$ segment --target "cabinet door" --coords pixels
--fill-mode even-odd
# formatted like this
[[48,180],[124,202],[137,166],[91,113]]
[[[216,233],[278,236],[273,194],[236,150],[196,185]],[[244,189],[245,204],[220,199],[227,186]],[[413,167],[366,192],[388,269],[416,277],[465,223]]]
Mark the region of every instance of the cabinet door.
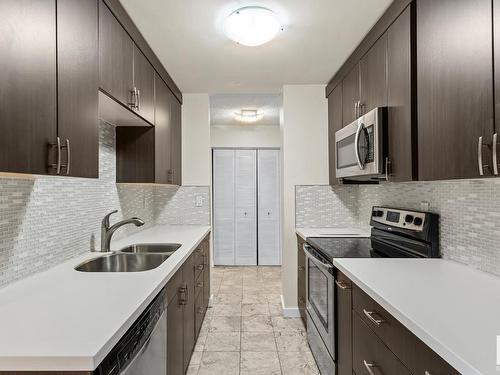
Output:
[[[479,177],[481,168],[478,154],[478,139],[483,136],[483,143],[491,142],[493,126],[492,5],[491,0],[418,0],[417,5],[417,69],[418,85],[417,89],[418,121],[418,159],[420,180],[430,180]],[[480,147],[483,155],[483,164],[492,165],[487,147]],[[486,167],[483,174],[491,174]]]
[[342,85],[340,84],[331,92],[328,98],[328,128],[329,162],[329,184],[333,186],[339,184],[338,180],[336,177],[336,165],[335,142],[335,133],[342,128]]
[[55,163],[55,148],[49,148],[49,143],[55,142],[57,129],[56,116],[56,7],[55,0],[1,0],[0,5],[0,13],[2,17],[0,24],[0,135],[0,172],[9,172],[43,174],[55,173],[55,169],[48,169],[48,163]]
[[155,91],[156,89],[155,103],[155,182],[165,184],[169,183],[169,173],[171,166],[171,110],[170,103],[173,96],[167,86],[159,76],[155,75]]
[[184,372],[186,372],[188,367],[191,356],[195,343],[195,276],[194,271],[195,257],[194,252],[186,261],[183,266],[183,272],[184,284],[187,291],[186,303],[184,307],[183,334],[183,344],[184,352],[183,356],[184,360]]
[[167,375],[184,375],[183,344],[184,327],[183,325],[184,307],[181,303],[178,296],[175,296],[169,303],[167,307]]
[[133,47],[134,54],[133,60],[134,74],[134,86],[138,91],[138,96],[137,100],[138,106],[135,111],[145,119],[152,124],[154,123],[154,114],[155,116],[154,107],[154,88],[155,74],[152,66],[135,44]]
[[337,365],[338,371],[337,375],[352,375],[352,300],[352,285],[350,280],[339,271],[337,273],[335,291],[337,298],[336,312],[337,352]]
[[204,254],[204,260],[203,283],[203,306],[206,310],[208,308],[210,297],[211,292],[210,287],[210,275],[211,271],[210,258],[210,242],[208,238],[203,243],[205,253]]
[[348,125],[356,119],[356,105],[360,99],[360,88],[359,67],[358,63],[344,78],[342,82],[342,122],[343,126]]
[[386,70],[387,40],[387,35],[383,34],[363,57],[360,62],[360,113],[364,114],[377,107],[382,107],[387,105],[387,81]]
[[181,122],[182,112],[181,103],[177,100],[173,94],[171,94],[171,176],[170,183],[177,185],[182,185],[182,126]]
[[256,184],[256,150],[235,150],[235,177],[234,181],[235,187],[235,209],[234,213],[235,217],[235,265],[257,265],[257,228],[256,205],[256,197],[257,193]]
[[281,265],[280,221],[280,150],[258,150],[258,254],[258,265]]
[[132,99],[131,95],[133,87],[133,53],[134,45],[132,40],[102,0],[100,0],[99,27],[100,74],[100,87],[108,94],[129,108]]
[[[57,52],[58,74],[58,134],[64,144],[69,141],[69,147],[62,150],[67,152],[62,164],[70,167],[63,168],[61,173],[79,177],[98,177],[98,154],[99,150],[98,119],[98,83],[99,79],[98,50],[98,4],[96,0],[57,0]],[[66,158],[71,154],[70,163]]]
[[388,152],[391,172],[390,177],[391,181],[410,181],[417,178],[416,173],[416,139],[413,139],[416,122],[414,118],[414,103],[412,91],[412,85],[417,83],[413,81],[411,29],[413,7],[411,4],[395,21],[387,31],[388,97],[388,130],[389,148]]

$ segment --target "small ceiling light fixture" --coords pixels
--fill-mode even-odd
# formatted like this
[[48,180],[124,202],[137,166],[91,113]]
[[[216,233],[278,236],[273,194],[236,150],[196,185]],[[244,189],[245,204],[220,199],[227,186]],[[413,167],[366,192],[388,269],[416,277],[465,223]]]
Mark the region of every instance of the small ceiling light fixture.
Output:
[[243,109],[238,112],[235,112],[235,116],[236,120],[246,123],[252,123],[262,119],[263,115],[263,113],[257,110],[253,109]]
[[266,43],[272,40],[282,28],[276,15],[273,11],[262,7],[252,6],[250,7],[244,7],[237,10],[230,14],[226,19],[224,25],[224,32],[228,38],[240,44],[247,46],[258,46]]

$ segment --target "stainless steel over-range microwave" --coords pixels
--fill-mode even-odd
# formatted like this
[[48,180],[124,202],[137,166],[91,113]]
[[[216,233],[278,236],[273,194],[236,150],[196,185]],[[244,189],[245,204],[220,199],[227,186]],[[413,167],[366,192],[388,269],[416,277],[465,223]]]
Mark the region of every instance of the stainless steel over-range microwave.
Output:
[[376,180],[387,179],[389,170],[387,154],[388,145],[387,138],[387,107],[378,107],[365,114],[350,124],[335,132],[335,145],[336,177],[340,179],[349,180]]

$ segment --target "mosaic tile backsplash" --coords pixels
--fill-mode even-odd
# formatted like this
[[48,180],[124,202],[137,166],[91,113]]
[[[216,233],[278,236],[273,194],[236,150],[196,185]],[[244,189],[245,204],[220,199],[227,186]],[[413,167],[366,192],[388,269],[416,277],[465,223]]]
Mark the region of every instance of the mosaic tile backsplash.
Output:
[[[358,226],[368,227],[372,205],[383,205],[420,210],[422,201],[428,203],[431,211],[440,214],[440,243],[442,256],[493,274],[500,275],[500,181],[496,179],[468,180],[431,182],[385,183],[377,186],[369,185],[332,187],[326,186],[297,186],[296,191],[297,208],[296,213],[296,227],[345,227],[354,222]],[[347,196],[352,197],[350,204],[344,204]]]
[[[45,270],[79,254],[100,249],[100,221],[105,214],[116,209],[120,211],[111,218],[112,223],[125,217],[138,216],[147,223],[142,227],[126,226],[115,232],[114,238],[120,238],[153,225],[157,222],[156,214],[161,224],[210,224],[209,187],[160,187],[152,185],[116,184],[115,127],[101,122],[100,127],[99,168],[99,179],[68,178],[52,176],[0,177],[0,287],[37,272]],[[198,194],[202,196],[202,207],[195,207],[194,202]],[[171,191],[167,196],[162,193],[167,190]]]

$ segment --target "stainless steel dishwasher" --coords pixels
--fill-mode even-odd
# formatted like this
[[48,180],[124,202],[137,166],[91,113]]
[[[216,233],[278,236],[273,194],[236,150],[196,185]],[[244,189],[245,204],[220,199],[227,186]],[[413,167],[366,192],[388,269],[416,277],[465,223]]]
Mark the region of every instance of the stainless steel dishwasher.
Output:
[[167,375],[167,331],[166,302],[165,293],[163,290],[146,309],[94,372],[95,375]]

